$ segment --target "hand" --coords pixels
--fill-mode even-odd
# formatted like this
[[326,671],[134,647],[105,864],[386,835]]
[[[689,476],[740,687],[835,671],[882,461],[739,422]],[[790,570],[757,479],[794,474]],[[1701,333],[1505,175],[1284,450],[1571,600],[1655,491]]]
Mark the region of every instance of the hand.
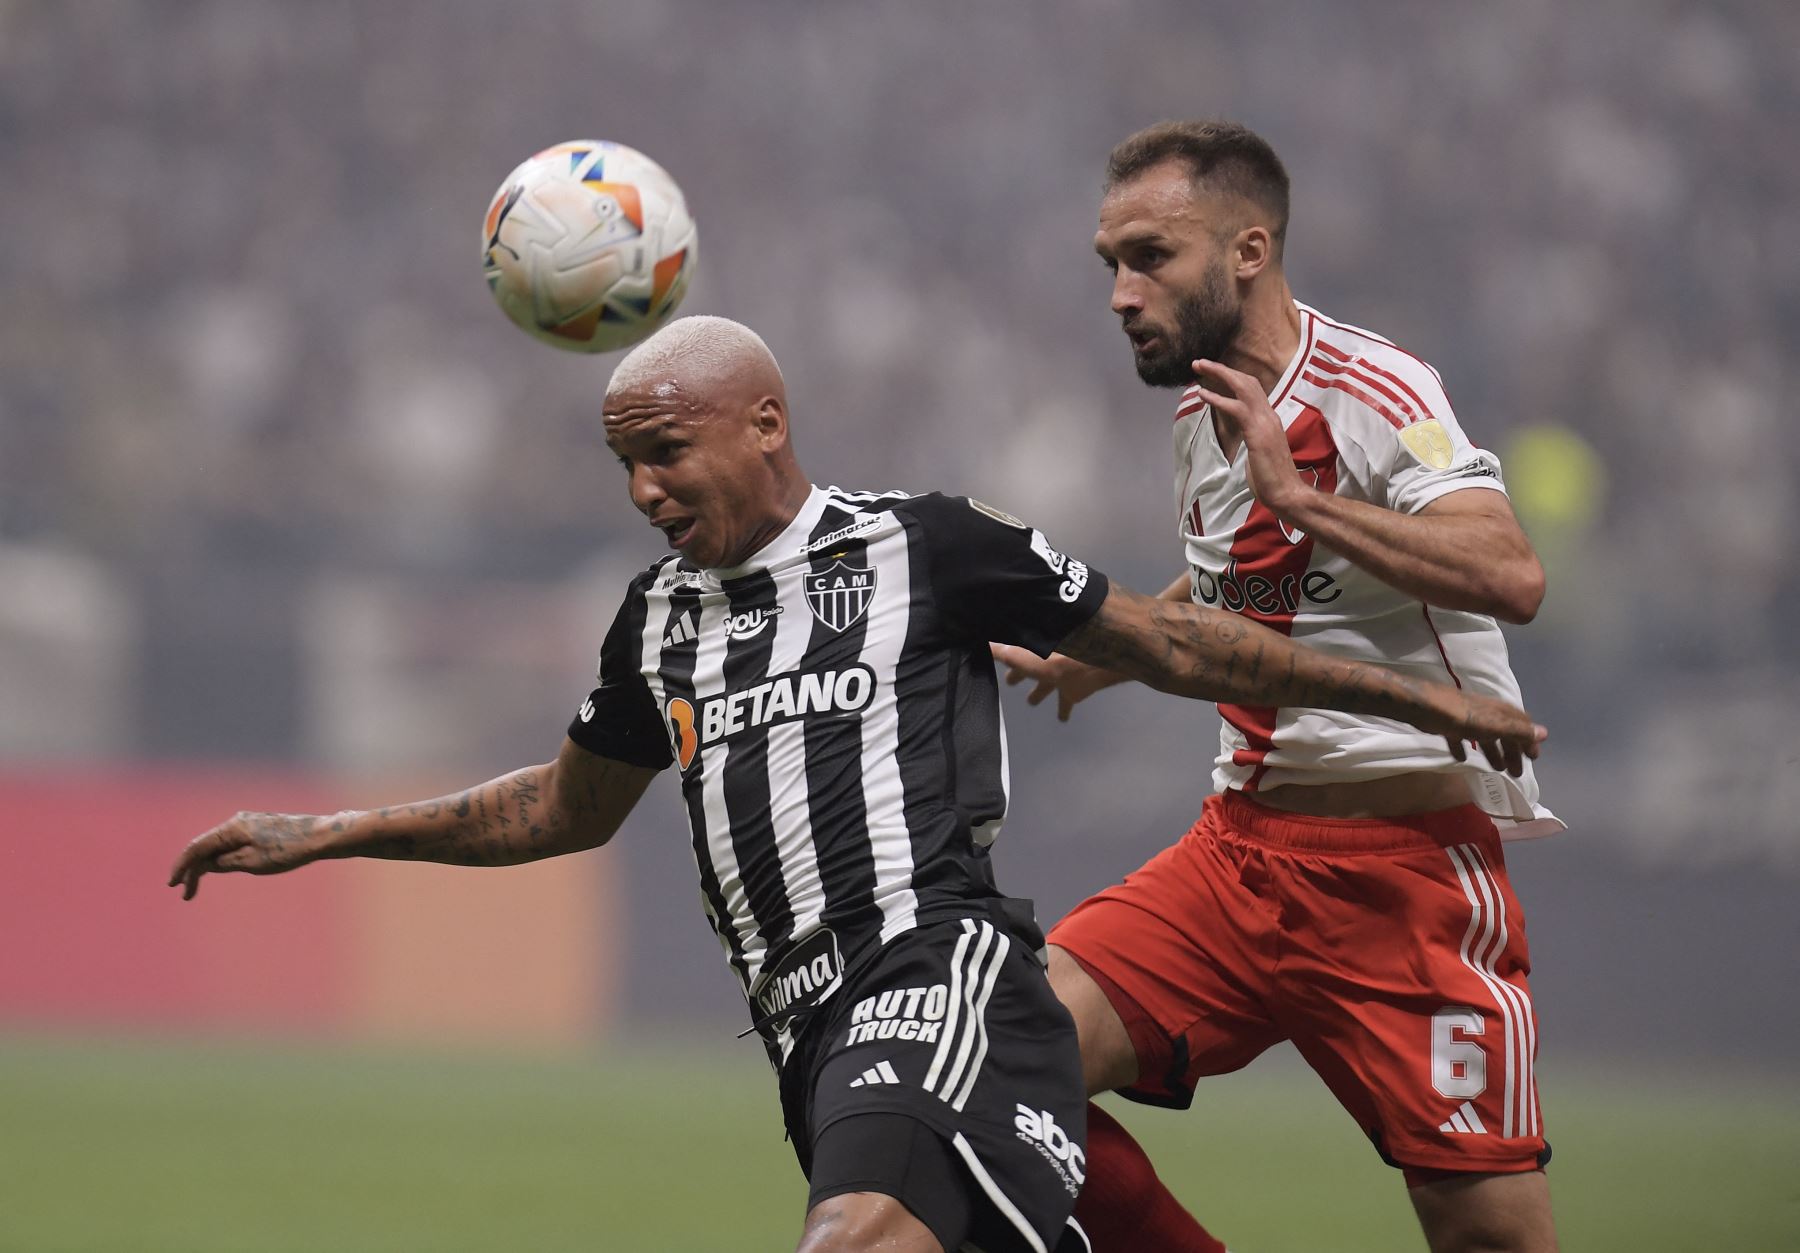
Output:
[[1296,500],[1312,488],[1302,479],[1294,463],[1286,433],[1258,379],[1217,362],[1199,359],[1190,364],[1200,383],[1200,394],[1210,406],[1224,432],[1235,436],[1246,448],[1246,468],[1249,484],[1255,497],[1285,521]]
[[1035,680],[1035,685],[1027,697],[1028,705],[1040,705],[1053,691],[1058,697],[1058,720],[1066,722],[1076,704],[1099,691],[1125,681],[1124,677],[1112,671],[1084,663],[1059,653],[1043,659],[1025,648],[995,643],[990,645],[994,659],[1006,667],[1006,683],[1013,686],[1026,679]]
[[1466,743],[1475,743],[1493,767],[1516,777],[1522,773],[1524,758],[1536,759],[1548,731],[1534,722],[1525,712],[1501,700],[1477,694],[1458,691],[1455,695],[1463,708],[1450,716],[1458,722],[1456,731],[1445,734],[1452,755],[1459,761],[1466,760]]
[[175,861],[167,885],[184,887],[183,900],[195,897],[200,879],[205,873],[240,872],[261,875],[281,873],[304,865],[320,856],[315,835],[320,819],[314,816],[242,812],[190,842]]

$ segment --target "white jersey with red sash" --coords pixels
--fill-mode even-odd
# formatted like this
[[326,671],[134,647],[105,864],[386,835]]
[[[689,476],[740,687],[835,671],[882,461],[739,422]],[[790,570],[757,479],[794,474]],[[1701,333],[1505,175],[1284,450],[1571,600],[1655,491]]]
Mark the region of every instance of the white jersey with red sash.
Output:
[[[1210,410],[1192,388],[1183,396],[1175,419],[1176,504],[1196,602],[1233,610],[1316,648],[1522,703],[1498,623],[1486,615],[1430,607],[1391,587],[1278,519],[1250,492],[1242,449],[1228,463],[1219,445]],[[1505,491],[1498,457],[1469,443],[1454,415],[1436,370],[1378,335],[1335,322],[1301,304],[1301,343],[1269,399],[1284,426],[1300,474],[1321,490],[1413,515],[1441,496],[1464,489]],[[1517,780],[1488,768],[1478,752],[1458,764],[1441,740],[1396,721],[1313,709],[1222,705],[1221,751],[1214,774],[1215,787],[1250,792],[1283,785],[1352,781],[1427,769],[1465,775],[1474,800],[1510,839],[1549,834],[1563,827],[1540,803],[1531,767]]]

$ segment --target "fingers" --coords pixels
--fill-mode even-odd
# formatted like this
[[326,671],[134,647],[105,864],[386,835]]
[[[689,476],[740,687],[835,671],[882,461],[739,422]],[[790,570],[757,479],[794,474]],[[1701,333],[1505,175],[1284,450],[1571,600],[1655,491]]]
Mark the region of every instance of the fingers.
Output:
[[197,894],[200,880],[205,874],[245,868],[241,866],[229,864],[233,853],[241,850],[243,839],[234,819],[192,840],[177,857],[168,880],[168,887],[182,887],[182,900],[191,900]]
[[1052,678],[1041,676],[1027,697],[1027,704],[1034,707],[1040,704],[1051,694],[1058,691],[1058,686]]
[[1252,393],[1246,391],[1246,385],[1260,393],[1260,386],[1252,377],[1218,362],[1206,359],[1198,359],[1191,362],[1191,368],[1196,376],[1203,380],[1211,381],[1215,386],[1226,392],[1231,399],[1242,400]]
[[197,889],[197,878],[199,873],[204,873],[203,867],[223,848],[225,841],[221,830],[216,828],[191,841],[178,856],[172,868],[167,885],[172,887],[185,882],[188,886],[184,899],[190,899]]
[[1445,740],[1452,757],[1459,762],[1465,761],[1467,757],[1465,744],[1460,736],[1444,736]]
[[1023,651],[1013,646],[997,643],[990,643],[990,653],[994,660],[1005,668],[1004,680],[1009,685],[1015,685],[1027,676],[1020,663],[1020,655]]
[[[1004,679],[1007,685],[1012,686],[1029,679],[1044,683],[1053,681],[1055,670],[1052,662],[1025,649],[1009,645],[990,643],[990,652],[996,662],[1005,667]],[[1039,696],[1029,702],[1036,705],[1043,697]]]

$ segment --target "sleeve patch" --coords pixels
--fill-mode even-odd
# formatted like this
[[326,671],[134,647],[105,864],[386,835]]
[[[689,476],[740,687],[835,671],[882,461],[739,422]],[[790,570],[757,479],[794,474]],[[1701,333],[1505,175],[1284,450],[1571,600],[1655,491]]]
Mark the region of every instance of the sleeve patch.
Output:
[[1016,517],[972,497],[966,498],[970,507],[983,514],[1001,523],[1020,530],[1031,530],[1027,523]]
[[1405,427],[1397,432],[1398,438],[1411,455],[1422,464],[1433,470],[1446,470],[1453,464],[1454,454],[1452,441],[1438,419],[1432,418]]

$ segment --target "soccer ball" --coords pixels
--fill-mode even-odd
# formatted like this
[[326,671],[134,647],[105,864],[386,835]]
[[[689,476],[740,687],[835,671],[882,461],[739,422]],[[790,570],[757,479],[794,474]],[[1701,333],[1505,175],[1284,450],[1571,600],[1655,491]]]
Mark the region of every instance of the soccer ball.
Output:
[[697,263],[697,232],[678,184],[656,163],[631,147],[605,141],[575,141],[544,149],[517,167],[500,186],[487,211],[483,229],[483,270],[490,289],[505,314],[525,332],[560,349],[599,353],[625,347],[648,335],[668,319],[684,295]]

